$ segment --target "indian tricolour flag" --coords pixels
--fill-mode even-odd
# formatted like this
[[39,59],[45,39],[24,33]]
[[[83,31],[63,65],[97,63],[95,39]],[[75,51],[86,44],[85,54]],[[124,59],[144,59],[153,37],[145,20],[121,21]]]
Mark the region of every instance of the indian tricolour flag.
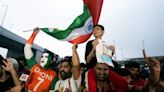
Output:
[[93,26],[94,25],[98,23],[99,17],[100,15],[103,2],[103,0],[82,0],[84,1],[83,12],[82,14],[75,18],[73,22],[69,25],[69,27],[64,30],[60,30],[55,28],[40,28],[41,30],[50,35],[59,40],[68,41],[74,44],[77,44],[82,43],[88,40],[92,34]]

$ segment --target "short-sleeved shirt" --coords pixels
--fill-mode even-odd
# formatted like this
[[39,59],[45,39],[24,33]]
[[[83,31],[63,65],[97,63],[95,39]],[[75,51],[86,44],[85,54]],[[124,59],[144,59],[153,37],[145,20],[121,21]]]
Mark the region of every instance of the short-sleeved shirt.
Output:
[[44,91],[48,92],[50,88],[50,86],[56,75],[57,74],[53,71],[49,69],[45,70],[47,69],[44,69],[37,64],[35,64],[30,70],[30,76],[28,81],[26,85],[27,89],[31,91],[38,92],[42,92],[42,90],[46,90]]

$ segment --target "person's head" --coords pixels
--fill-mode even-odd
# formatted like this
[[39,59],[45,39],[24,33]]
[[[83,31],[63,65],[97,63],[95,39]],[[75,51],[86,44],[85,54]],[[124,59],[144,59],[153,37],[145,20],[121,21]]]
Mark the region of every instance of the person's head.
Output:
[[107,64],[103,63],[96,63],[96,65],[94,67],[94,71],[96,75],[96,78],[97,80],[102,82],[107,81],[107,80],[109,76],[109,66]]
[[60,76],[62,80],[64,80],[71,77],[72,71],[72,59],[71,58],[73,57],[65,57],[61,62],[60,64],[59,71]]
[[50,64],[51,64],[52,59],[53,61],[54,56],[55,55],[51,52],[47,50],[45,50],[42,55],[40,59],[40,63],[39,61],[40,66],[44,68],[44,67],[48,67],[49,65]]
[[[4,62],[12,62],[13,66],[13,67],[16,71],[17,72],[19,67],[18,62],[16,59],[10,57],[8,58],[3,59]],[[1,68],[0,72],[1,71],[0,73],[1,77],[4,73],[7,80],[9,77],[11,77],[11,73],[10,72],[5,70],[5,69],[2,68],[2,66],[6,67],[6,63],[5,65],[2,61],[0,66]]]
[[132,80],[133,79],[138,79],[140,74],[140,66],[138,62],[136,62],[132,61],[128,63],[126,67],[127,67],[127,68],[131,73]]
[[95,38],[101,38],[103,36],[104,32],[104,27],[101,25],[94,25],[93,30],[93,34]]
[[140,72],[140,77],[145,80],[149,78],[149,71],[145,69]]
[[127,80],[127,81],[129,84],[132,80],[130,71],[126,69],[124,69],[120,68],[116,70],[117,74],[118,74],[123,77],[123,78]]
[[19,66],[19,68],[24,68],[27,64],[26,65],[26,60],[24,56],[22,56],[18,58],[17,59]]

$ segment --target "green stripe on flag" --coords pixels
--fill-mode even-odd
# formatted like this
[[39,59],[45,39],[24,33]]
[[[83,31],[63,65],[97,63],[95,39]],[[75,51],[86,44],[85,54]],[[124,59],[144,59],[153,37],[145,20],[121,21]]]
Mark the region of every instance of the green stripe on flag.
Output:
[[51,31],[47,28],[41,28],[39,29],[50,35],[56,38],[57,39],[61,40],[66,38],[75,28],[79,28],[83,26],[84,26],[85,23],[87,19],[91,16],[89,11],[86,5],[84,3],[83,11],[84,12],[75,19],[74,20],[70,26],[65,30],[59,30],[55,29],[52,31]]

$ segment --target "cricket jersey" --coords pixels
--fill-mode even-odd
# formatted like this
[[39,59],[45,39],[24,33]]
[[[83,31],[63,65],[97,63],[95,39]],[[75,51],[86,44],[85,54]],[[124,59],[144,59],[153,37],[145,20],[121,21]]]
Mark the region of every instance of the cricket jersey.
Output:
[[50,88],[50,86],[52,82],[56,76],[56,73],[53,71],[49,69],[47,69],[47,70],[41,67],[37,64],[36,64],[31,68],[30,73],[30,78],[29,78],[27,83],[26,86],[28,90],[36,92],[42,92],[44,90],[46,92],[48,92]]

